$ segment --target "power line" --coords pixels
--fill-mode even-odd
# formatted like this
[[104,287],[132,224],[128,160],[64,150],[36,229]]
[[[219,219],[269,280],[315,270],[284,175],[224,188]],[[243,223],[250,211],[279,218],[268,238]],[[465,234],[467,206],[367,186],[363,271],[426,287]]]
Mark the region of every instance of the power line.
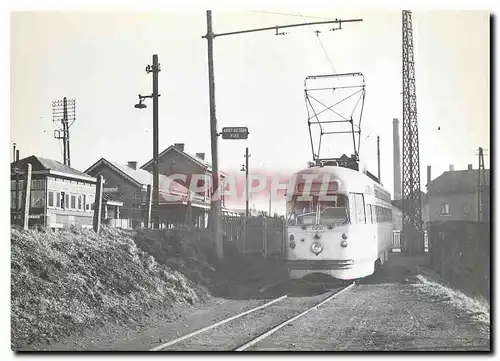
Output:
[[334,20],[336,19],[331,18],[312,16],[310,16],[294,14],[277,12],[264,11],[258,10],[248,10],[251,12],[267,14],[271,14],[289,16],[295,17],[310,18],[320,19],[329,20]]
[[332,68],[333,72],[336,73],[336,71],[330,58],[323,44],[321,38],[320,40],[319,35],[317,35],[317,39],[318,39],[322,49],[323,49],[323,51]]
[[[313,33],[316,37],[319,42],[322,49],[327,59],[331,66],[334,73],[336,73],[336,71],[330,58],[323,44],[321,39],[319,37],[320,31],[315,31],[309,24],[309,27]],[[298,16],[300,16],[303,20],[305,24],[306,22],[305,16],[299,14]]]

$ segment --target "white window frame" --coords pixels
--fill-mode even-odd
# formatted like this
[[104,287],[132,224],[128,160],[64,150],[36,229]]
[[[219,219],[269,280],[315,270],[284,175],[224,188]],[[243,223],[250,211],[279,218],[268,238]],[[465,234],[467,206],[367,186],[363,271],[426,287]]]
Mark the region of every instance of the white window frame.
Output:
[[[445,216],[449,216],[450,214],[449,203],[443,203],[441,206],[440,215]],[[444,211],[443,213],[443,209],[444,207]]]

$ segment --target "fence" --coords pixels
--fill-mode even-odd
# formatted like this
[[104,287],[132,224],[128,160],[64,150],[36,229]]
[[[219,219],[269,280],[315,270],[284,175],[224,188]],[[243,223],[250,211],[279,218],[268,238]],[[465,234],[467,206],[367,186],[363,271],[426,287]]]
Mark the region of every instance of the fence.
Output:
[[471,294],[484,296],[489,301],[490,291],[490,222],[451,221],[439,222],[431,222],[429,225],[430,258],[432,267],[447,281],[456,287]]
[[[394,230],[393,233],[393,244],[392,249],[391,251],[395,253],[401,252],[401,233],[403,233],[399,230]],[[424,240],[424,252],[429,252],[428,239],[428,232],[424,230],[423,234]]]
[[107,223],[107,224],[112,227],[126,229],[131,228],[130,225],[131,222],[127,219],[108,219],[103,223]]
[[284,256],[284,245],[285,223],[283,219],[275,218],[253,217],[246,218],[246,238],[245,235],[245,217],[223,214],[222,219],[224,236],[226,241],[234,243],[240,252],[246,254],[256,254],[261,253],[267,258],[280,258]]

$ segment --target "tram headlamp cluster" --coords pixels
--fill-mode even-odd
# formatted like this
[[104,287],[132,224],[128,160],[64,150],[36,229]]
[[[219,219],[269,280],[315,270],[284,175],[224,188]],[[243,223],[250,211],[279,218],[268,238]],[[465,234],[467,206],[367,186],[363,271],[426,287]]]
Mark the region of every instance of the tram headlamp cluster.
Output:
[[295,243],[292,239],[292,241],[290,241],[289,245],[291,249],[294,249],[295,247]]
[[323,251],[323,246],[319,243],[314,243],[313,245],[312,243],[311,250],[312,252],[317,255]]
[[348,238],[346,234],[344,232],[342,235],[342,239],[345,240]]
[[293,234],[289,236],[289,240],[292,241],[294,240],[294,235]]
[[341,242],[341,246],[345,248],[345,246],[346,248],[348,244],[346,240],[342,240]]

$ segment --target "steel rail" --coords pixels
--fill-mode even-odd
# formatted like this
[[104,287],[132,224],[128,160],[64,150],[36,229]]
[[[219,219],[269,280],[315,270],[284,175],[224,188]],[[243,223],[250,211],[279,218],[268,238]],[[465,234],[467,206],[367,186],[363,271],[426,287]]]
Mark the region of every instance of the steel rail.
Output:
[[311,311],[318,308],[322,305],[328,302],[345,291],[355,286],[356,284],[354,281],[353,283],[343,288],[337,292],[315,305],[301,313],[285,321],[253,339],[250,341],[235,349],[234,351],[242,351],[248,348],[271,335],[283,327],[305,315]]
[[249,314],[269,306],[284,299],[288,297],[288,295],[285,295],[259,306],[236,315],[218,322],[209,326],[205,327],[176,339],[167,342],[159,345],[149,350],[150,351],[158,351],[172,345],[195,336],[199,334],[231,321]]

